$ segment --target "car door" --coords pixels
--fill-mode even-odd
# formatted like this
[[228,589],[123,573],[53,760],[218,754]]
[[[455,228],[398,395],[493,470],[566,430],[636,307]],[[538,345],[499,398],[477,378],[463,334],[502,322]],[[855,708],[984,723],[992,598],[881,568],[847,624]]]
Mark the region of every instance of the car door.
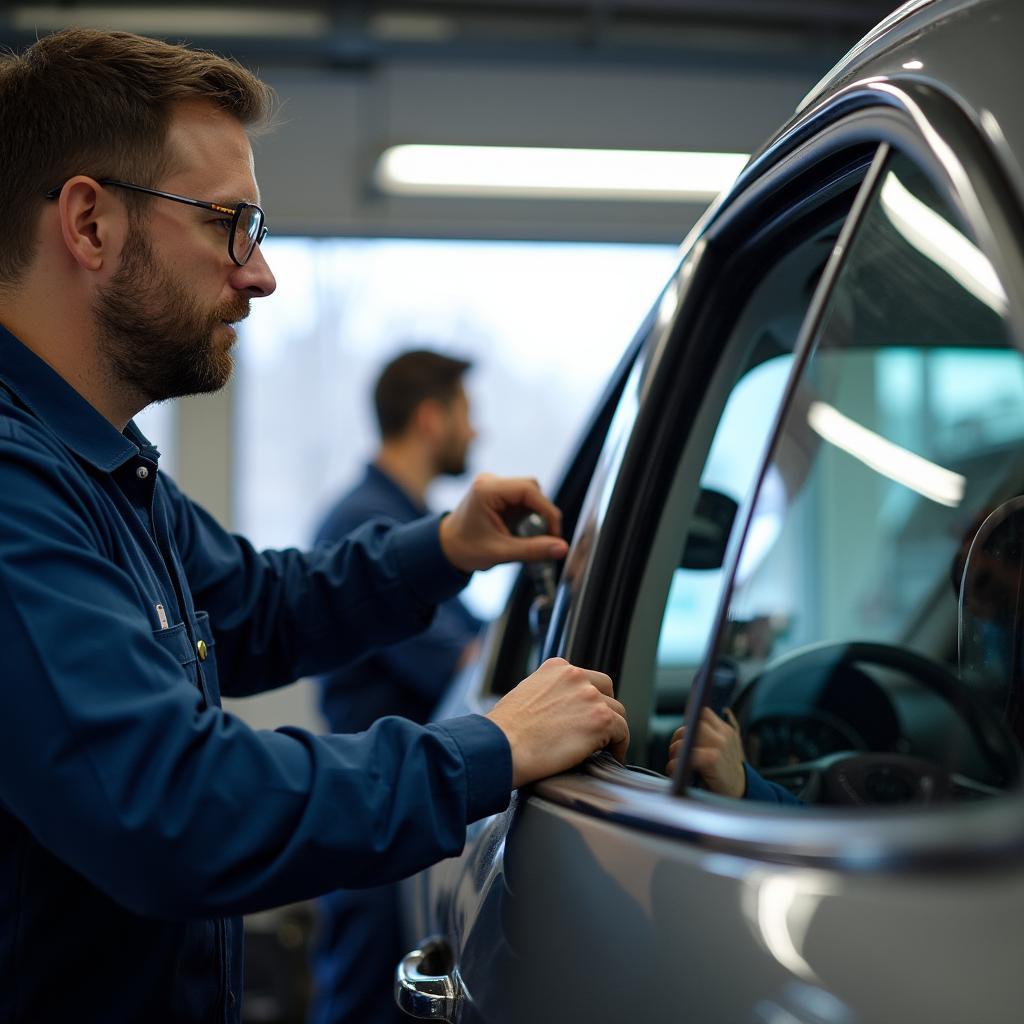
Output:
[[[599,754],[579,769],[521,792],[508,812],[472,828],[465,854],[420,883],[416,929],[439,937],[431,956],[406,965],[447,986],[443,1014],[462,1021],[1013,1020],[1024,994],[1013,954],[1024,902],[1024,874],[1012,857],[1024,840],[1018,740],[1004,694],[975,701],[959,671],[960,594],[970,573],[953,568],[974,519],[1018,486],[1007,458],[1024,438],[1022,372],[1020,214],[963,116],[942,97],[910,87],[884,93],[854,86],[800,123],[743,176],[736,192],[701,225],[654,315],[622,390],[579,515],[543,649],[610,672],[629,713],[632,743],[626,768]],[[690,730],[675,779],[661,775],[669,739],[682,717],[695,722],[723,668],[731,672],[751,764],[782,787],[814,797],[804,805],[733,800],[699,788]],[[952,506],[909,487],[904,466],[923,463],[958,496]],[[819,798],[837,780],[832,755],[847,756],[846,786],[891,799],[838,803]],[[508,616],[494,654],[528,636],[524,620]],[[850,448],[869,436],[888,443],[881,456]],[[928,805],[918,796],[926,773],[942,791]],[[919,454],[932,443],[949,465]],[[902,480],[880,470],[893,462],[904,467]]]

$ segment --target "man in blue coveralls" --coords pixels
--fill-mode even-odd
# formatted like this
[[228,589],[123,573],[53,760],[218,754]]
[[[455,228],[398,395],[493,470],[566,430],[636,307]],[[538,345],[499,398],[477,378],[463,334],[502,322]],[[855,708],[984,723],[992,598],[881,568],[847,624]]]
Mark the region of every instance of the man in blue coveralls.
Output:
[[[339,540],[370,519],[381,517],[404,524],[427,515],[426,489],[437,476],[464,474],[469,446],[474,436],[463,379],[470,363],[428,350],[403,352],[385,366],[374,387],[374,406],[382,442],[362,479],[331,508],[317,534],[317,543]],[[402,955],[397,884],[353,890],[341,889],[318,900],[318,927],[312,961],[314,988],[308,1024],[397,1024],[405,1018],[395,1006],[392,992],[395,965]],[[321,706],[332,732],[360,732],[385,715],[396,715],[425,724],[481,628],[481,623],[457,597],[439,604],[432,626],[421,634],[373,652],[320,678]]]
[[[480,476],[451,514],[400,526],[377,522],[315,552],[259,551],[223,529],[158,470],[158,455],[131,419],[150,402],[221,388],[231,373],[235,323],[276,284],[259,248],[265,233],[247,128],[265,121],[270,90],[232,61],[128,34],[70,30],[41,38],[22,55],[0,55],[0,205],[5,217],[0,276],[0,1019],[6,1022],[238,1022],[242,959],[240,915],[345,887],[380,885],[461,850],[466,824],[506,807],[512,788],[570,767],[605,745],[622,757],[629,732],[607,675],[551,659],[488,712],[425,727],[391,716],[356,736],[317,736],[296,728],[257,732],[220,708],[220,694],[253,694],[336,666],[428,626],[436,606],[462,588],[470,572],[504,561],[560,557],[559,513],[530,481]],[[521,504],[545,516],[551,534],[527,540],[510,535],[501,513]]]

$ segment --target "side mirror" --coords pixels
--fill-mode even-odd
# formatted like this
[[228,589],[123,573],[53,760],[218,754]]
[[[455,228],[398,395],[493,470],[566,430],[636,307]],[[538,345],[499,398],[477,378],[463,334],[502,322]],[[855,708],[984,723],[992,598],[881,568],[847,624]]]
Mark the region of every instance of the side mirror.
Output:
[[722,567],[728,542],[738,509],[738,503],[723,493],[709,489],[702,489],[699,494],[694,520],[686,540],[680,564],[682,569],[703,570],[718,569]]

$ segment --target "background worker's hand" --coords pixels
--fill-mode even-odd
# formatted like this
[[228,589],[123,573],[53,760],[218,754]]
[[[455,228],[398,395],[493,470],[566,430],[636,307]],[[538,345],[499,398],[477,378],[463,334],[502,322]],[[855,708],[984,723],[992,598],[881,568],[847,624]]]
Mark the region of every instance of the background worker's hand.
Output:
[[[743,768],[744,756],[738,722],[730,709],[725,710],[726,721],[720,718],[708,707],[704,707],[701,712],[692,757],[692,765],[710,791],[724,795],[739,798],[744,796],[746,789],[746,776]],[[673,776],[686,732],[686,725],[677,729],[671,740],[666,775]]]
[[504,731],[512,749],[513,787],[518,787],[575,766],[591,754],[606,747],[620,762],[625,757],[629,736],[624,707],[614,698],[611,679],[603,673],[575,667],[560,657],[546,661],[498,702],[486,716]]
[[[466,494],[455,509],[441,520],[440,535],[442,550],[451,563],[463,572],[485,569],[504,562],[528,562],[564,558],[568,545],[561,537],[561,512],[544,495],[536,481],[529,478],[506,478],[481,473],[475,478]],[[506,514],[521,506],[537,512],[547,523],[550,534],[529,538],[516,537],[510,530],[504,518]]]

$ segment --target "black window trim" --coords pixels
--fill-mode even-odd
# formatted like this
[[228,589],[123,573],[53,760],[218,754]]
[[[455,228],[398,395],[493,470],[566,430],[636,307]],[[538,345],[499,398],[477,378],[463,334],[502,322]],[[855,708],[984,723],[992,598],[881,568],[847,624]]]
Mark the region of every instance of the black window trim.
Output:
[[[665,481],[649,469],[665,458],[675,458],[692,425],[701,394],[698,388],[689,397],[679,394],[678,381],[702,381],[717,360],[717,351],[705,344],[690,344],[688,339],[722,338],[732,322],[708,326],[706,318],[718,316],[716,307],[729,305],[721,286],[708,287],[713,299],[697,309],[682,301],[691,290],[703,287],[735,260],[738,238],[744,253],[750,244],[752,231],[781,230],[781,223],[763,224],[764,203],[771,198],[786,205],[785,224],[803,218],[807,206],[821,204],[819,190],[862,173],[878,145],[858,136],[817,146],[818,162],[812,162],[804,150],[771,169],[770,177],[714,218],[707,235],[693,240],[667,292],[686,316],[659,317],[641,352],[623,394],[638,404],[637,418],[619,426],[632,426],[628,447],[621,447],[621,437],[610,438],[607,447],[615,450],[615,458],[602,459],[591,485],[591,494],[615,487],[618,497],[609,502],[590,501],[584,508],[563,577],[565,612],[546,645],[547,652],[605,670],[615,677],[622,660],[625,637],[622,624],[628,617],[665,490]],[[774,195],[795,191],[794,179],[800,179],[801,197]],[[600,544],[601,533],[619,538],[617,545]],[[629,571],[622,572],[622,550],[629,549]],[[672,417],[662,416],[661,411],[670,400],[675,406]]]
[[[863,221],[865,212],[876,195],[892,150],[888,143],[882,143],[877,149],[870,168],[859,189],[817,286],[801,326],[788,379],[769,434],[769,442],[762,455],[751,491],[738,516],[740,526],[732,533],[723,568],[726,579],[708,638],[708,644],[694,680],[685,712],[687,721],[694,721],[709,697],[709,679],[715,651],[723,631],[732,599],[738,564],[750,530],[756,503],[799,382],[812,355],[822,321],[853,241]],[[693,775],[691,760],[694,736],[693,730],[688,730],[678,760],[671,790],[675,796],[683,795],[690,787]]]

